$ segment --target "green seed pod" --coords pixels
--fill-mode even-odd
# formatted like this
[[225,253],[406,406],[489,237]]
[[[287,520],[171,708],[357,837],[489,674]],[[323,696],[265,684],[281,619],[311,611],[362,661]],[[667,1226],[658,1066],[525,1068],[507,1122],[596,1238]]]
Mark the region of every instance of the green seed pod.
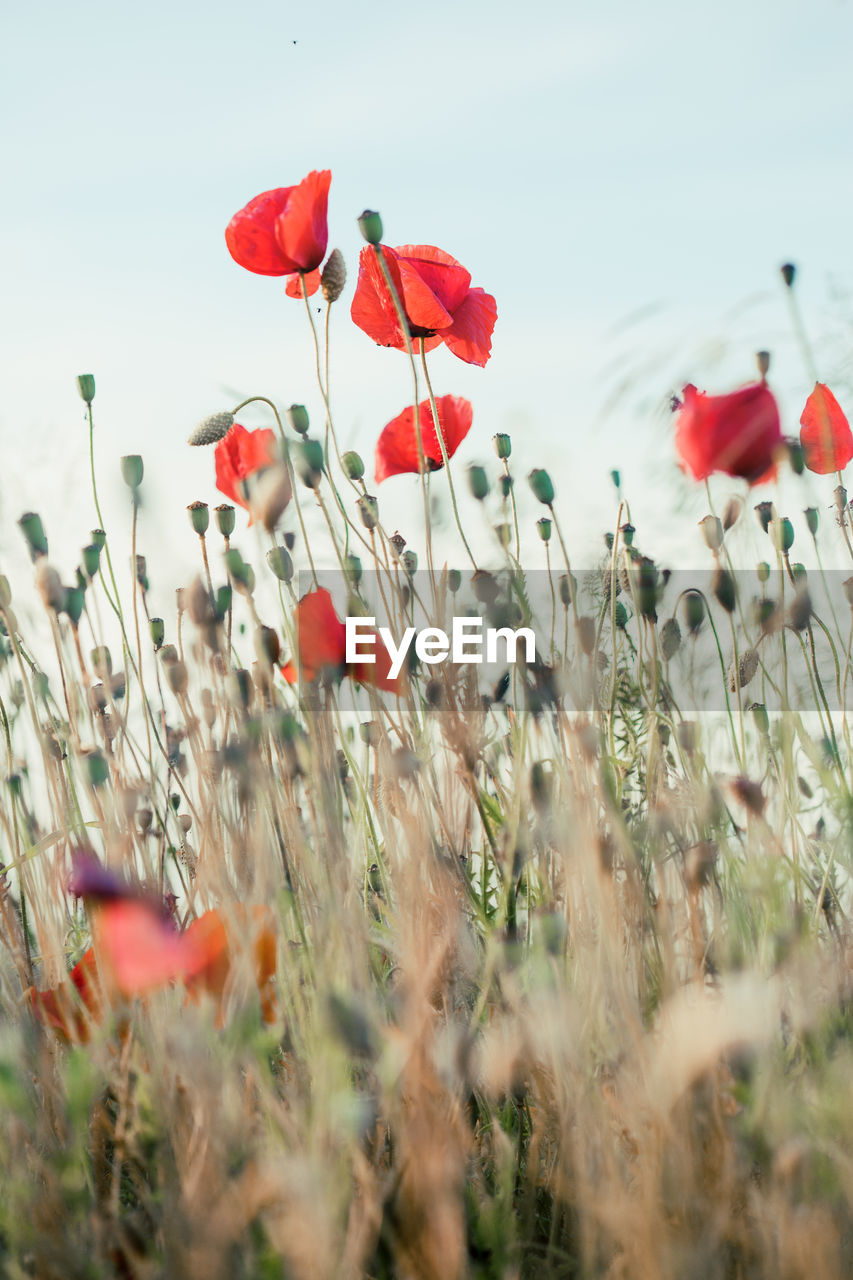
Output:
[[509,547],[512,539],[512,528],[506,521],[495,525],[495,533],[500,546],[505,550]]
[[552,523],[550,519],[546,517],[541,517],[536,523],[537,531],[541,540],[546,544],[550,541],[552,530]]
[[133,490],[138,489],[142,482],[144,470],[142,457],[138,455],[128,455],[121,458],[121,474],[126,485]]
[[69,618],[74,628],[78,625],[82,614],[85,602],[85,589],[75,586],[65,589],[65,597],[63,610]]
[[90,407],[95,395],[95,380],[93,374],[86,374],[78,375],[77,382],[78,392],[85,403]]
[[764,532],[768,532],[769,527],[774,515],[773,503],[765,500],[757,504],[754,509],[759,522]]
[[621,490],[621,475],[619,469],[613,469],[610,473],[610,477],[613,484],[617,491]]
[[188,505],[187,509],[193,530],[202,538],[206,533],[209,525],[209,511],[208,504],[202,501],[197,500]]
[[152,617],[149,622],[149,629],[152,642],[156,651],[161,649],[164,641],[165,631],[165,627],[163,619],[158,617]]
[[510,474],[502,473],[499,477],[499,486],[502,499],[508,500],[512,492],[514,484],[513,478]]
[[91,537],[92,543],[102,550],[106,542],[106,534],[104,530],[100,529],[95,529],[91,531]]
[[147,574],[147,566],[146,557],[137,554],[135,568],[136,580],[143,592],[149,591],[149,582]]
[[352,583],[357,586],[361,580],[363,572],[362,563],[358,556],[352,553],[348,553],[345,559],[345,564],[348,575]]
[[747,710],[752,713],[756,727],[762,737],[767,737],[769,733],[769,716],[765,705],[757,702],[750,705]]
[[217,588],[214,601],[214,608],[218,621],[224,619],[231,607],[233,594],[230,584],[225,584]]
[[807,571],[805,566],[801,562],[797,562],[791,565],[791,572],[795,582],[802,580],[807,578]]
[[[456,595],[461,587],[462,579],[462,573],[457,569],[450,569],[448,572],[448,588],[452,595]],[[853,578],[850,582],[853,583]]]
[[758,563],[756,571],[759,581],[763,583],[767,582],[770,576],[771,569],[769,563],[765,561]]
[[411,578],[416,573],[418,565],[418,558],[416,553],[411,550],[405,550],[401,557],[403,567],[407,575]]
[[34,561],[38,556],[46,555],[48,551],[48,544],[41,519],[37,513],[26,513],[19,519],[18,523],[28,545],[31,557]]
[[728,570],[718,567],[714,575],[713,586],[713,594],[722,607],[729,613],[733,613],[736,605],[736,590],[733,576]]
[[771,353],[765,350],[761,350],[756,353],[756,362],[759,374],[762,379],[765,379],[769,371],[771,362]]
[[800,476],[804,473],[805,467],[805,453],[800,441],[791,440],[788,444],[788,451],[790,464],[794,474]]
[[512,447],[511,437],[505,433],[496,433],[492,438],[495,451],[499,460],[507,460],[511,455]]
[[225,554],[225,561],[229,576],[239,585],[247,588],[252,574],[251,568],[244,560],[238,548],[229,548]]
[[689,632],[693,635],[697,634],[705,619],[705,606],[703,598],[698,592],[690,591],[684,595],[684,607],[685,619]]
[[274,575],[281,581],[288,582],[292,580],[294,572],[293,564],[290,554],[284,546],[279,545],[270,549],[266,555],[267,562]]
[[292,404],[286,411],[286,415],[291,426],[295,433],[301,436],[306,436],[309,429],[309,416],[306,407],[301,404]]
[[97,544],[91,543],[82,549],[82,553],[83,569],[88,579],[92,580],[97,573],[99,568],[100,554],[100,549]]
[[632,547],[634,542],[635,528],[629,521],[621,526],[620,531],[624,545],[628,547]]
[[787,518],[777,518],[774,519],[771,530],[775,547],[783,552],[787,553],[793,545],[794,539],[794,530],[792,522]]
[[234,505],[228,504],[221,504],[215,508],[214,512],[216,520],[217,527],[221,535],[225,538],[230,538],[234,531],[236,518]]
[[87,777],[90,787],[99,788],[107,782],[109,775],[109,766],[103,754],[98,750],[93,750],[86,753],[84,758]]
[[543,469],[533,469],[528,476],[528,480],[535,497],[542,503],[549,506],[553,503],[555,495],[554,487],[548,472]]
[[468,481],[469,489],[473,497],[478,501],[482,501],[488,496],[490,487],[485,469],[477,464],[472,464],[468,469]]
[[792,288],[795,280],[796,272],[796,268],[794,264],[790,263],[784,263],[780,269],[784,283],[788,288]]
[[814,538],[817,534],[819,523],[819,514],[817,508],[809,507],[804,513],[809,531]]
[[297,471],[305,486],[316,490],[320,486],[324,465],[324,452],[322,443],[318,440],[306,438],[299,442],[294,450],[294,459]]
[[574,574],[570,575],[564,574],[559,577],[558,587],[560,599],[564,606],[571,605],[576,596],[576,590],[577,584]]
[[365,494],[357,500],[357,505],[360,517],[364,526],[368,530],[373,530],[376,526],[378,522],[378,503],[375,496]]
[[671,617],[661,626],[660,641],[661,653],[665,661],[670,661],[681,647],[681,629],[675,617]]
[[365,209],[357,220],[360,232],[367,243],[373,246],[379,245],[383,237],[383,226],[381,218],[378,212]]
[[363,478],[365,471],[364,463],[360,455],[355,450],[351,450],[344,453],[341,459],[344,471],[348,478],[354,481],[358,481]]

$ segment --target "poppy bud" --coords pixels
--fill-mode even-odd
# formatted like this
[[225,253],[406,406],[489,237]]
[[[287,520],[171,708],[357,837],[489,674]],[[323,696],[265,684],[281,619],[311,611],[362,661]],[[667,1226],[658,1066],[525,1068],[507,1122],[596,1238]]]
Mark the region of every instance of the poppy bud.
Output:
[[765,704],[753,703],[747,709],[753,716],[756,727],[762,736],[767,736],[769,732],[769,718]]
[[513,489],[514,484],[513,477],[507,473],[502,473],[499,477],[499,488],[503,499],[508,499]]
[[106,534],[104,530],[100,529],[95,529],[91,531],[92,543],[96,545],[99,549],[103,549],[106,541]]
[[165,633],[165,627],[163,619],[158,617],[152,617],[149,622],[149,629],[152,642],[156,651],[161,649],[163,645]]
[[799,632],[805,630],[809,623],[812,613],[812,603],[807,589],[803,584],[798,590],[788,610],[787,623],[794,631]]
[[736,593],[735,584],[732,574],[728,571],[719,566],[713,579],[713,594],[722,607],[729,613],[733,613],[736,603]]
[[507,460],[511,455],[512,447],[511,438],[507,433],[496,433],[493,437],[493,443],[497,457],[501,460]]
[[729,668],[729,687],[732,692],[736,692],[738,687],[743,688],[750,683],[755,676],[759,666],[759,658],[755,649],[747,649],[739,656],[736,673],[734,662]]
[[98,571],[101,548],[93,542],[82,549],[83,569],[88,578],[92,580]]
[[727,503],[722,516],[722,522],[724,531],[730,530],[735,524],[740,517],[743,510],[743,500],[738,497],[732,497]]
[[362,563],[359,557],[352,553],[348,553],[345,559],[345,564],[347,572],[353,584],[357,586],[361,580],[363,572]]
[[756,566],[756,571],[759,581],[763,583],[768,582],[770,575],[770,565],[766,562],[761,562]]
[[187,509],[193,530],[202,538],[205,534],[209,525],[209,511],[208,504],[198,500],[188,505]]
[[790,262],[782,265],[780,269],[785,284],[789,289],[793,286],[796,274],[796,266]]
[[610,477],[613,484],[617,491],[621,490],[621,475],[619,469],[612,469],[610,472]]
[[233,533],[235,526],[235,509],[233,505],[229,504],[221,504],[215,508],[214,512],[218,529],[221,535],[225,538],[229,538]]
[[791,565],[791,573],[795,582],[798,582],[804,579],[807,579],[807,571],[805,565],[800,562],[796,562]]
[[555,494],[553,484],[549,475],[544,469],[533,469],[527,477],[535,497],[542,503],[549,506],[553,503]]
[[365,494],[357,500],[357,505],[360,517],[365,528],[372,531],[376,527],[378,520],[378,503],[375,496]]
[[560,599],[564,606],[569,606],[572,602],[576,593],[576,580],[573,574],[571,578],[566,574],[562,574],[558,584]]
[[769,371],[771,360],[771,356],[769,352],[763,350],[756,352],[756,361],[759,373],[763,380]]
[[342,459],[343,468],[348,478],[354,481],[358,481],[362,479],[365,471],[364,463],[360,455],[356,451],[352,450],[343,454]]
[[85,753],[84,759],[88,783],[94,788],[100,787],[107,781],[109,774],[109,766],[103,754],[98,750],[92,750]]
[[754,510],[764,532],[767,533],[769,528],[770,523],[773,518],[773,504],[766,500],[756,504]]
[[777,518],[774,519],[772,530],[774,545],[783,552],[787,553],[793,544],[794,538],[794,531],[792,523],[789,518]]
[[838,485],[833,491],[833,495],[838,512],[843,518],[847,502],[847,489],[842,485]]
[[471,582],[476,599],[485,605],[492,605],[498,597],[500,589],[494,575],[484,570],[478,570],[472,575]]
[[[461,587],[462,577],[461,572],[457,569],[450,569],[448,572],[448,588],[453,596],[457,593]],[[850,579],[851,584],[853,584],[853,579]]]
[[255,630],[254,641],[255,651],[259,662],[263,665],[276,666],[280,655],[280,642],[276,631],[268,626],[262,625]]
[[617,628],[623,630],[626,628],[628,620],[628,613],[626,607],[622,601],[616,601],[614,608],[614,621]]
[[303,404],[292,404],[286,411],[286,415],[291,426],[295,433],[301,436],[305,436],[309,429],[309,418],[307,410]]
[[668,662],[678,651],[681,645],[681,630],[675,617],[671,617],[661,626],[660,640],[661,652],[664,660]]
[[806,509],[804,513],[809,531],[813,537],[816,537],[819,521],[818,510],[812,507]]
[[48,551],[48,544],[40,516],[35,513],[26,513],[19,519],[18,523],[28,545],[31,557],[34,561],[37,557],[46,555]]
[[85,601],[85,588],[74,586],[65,589],[62,609],[69,618],[74,628],[76,628],[82,615]]
[[418,562],[417,554],[411,550],[406,550],[401,557],[403,567],[408,576],[412,577],[417,570]]
[[224,438],[234,424],[234,417],[232,413],[224,411],[210,415],[197,424],[189,436],[187,442],[190,446],[204,446],[216,443]]
[[544,543],[548,543],[551,537],[552,529],[552,521],[546,517],[541,517],[536,523],[539,536]]
[[695,635],[701,627],[705,617],[705,605],[702,597],[697,591],[688,591],[684,597],[684,605],[685,619],[690,633]]
[[495,534],[500,545],[503,549],[507,549],[510,544],[512,536],[512,527],[507,523],[503,522],[495,525]]
[[143,461],[140,455],[128,455],[121,458],[121,471],[122,477],[126,485],[133,490],[138,489],[141,484],[143,477]]
[[347,275],[345,262],[340,249],[334,249],[330,254],[322,271],[320,279],[320,284],[323,295],[327,302],[331,304],[339,298],[345,286]]
[[468,482],[470,491],[473,497],[478,501],[482,501],[488,496],[489,490],[489,484],[487,475],[485,469],[481,466],[474,464],[468,467]]
[[225,554],[226,567],[231,578],[245,591],[249,593],[254,589],[254,573],[250,565],[246,563],[238,549],[230,548]]
[[83,374],[77,376],[77,383],[79,394],[86,404],[90,407],[95,395],[95,380],[93,374]]
[[787,441],[788,457],[793,473],[798,476],[803,475],[805,468],[805,452],[801,443],[795,440]]
[[630,547],[633,545],[634,535],[636,531],[634,526],[629,522],[627,522],[620,527],[620,531],[624,545]]
[[363,237],[368,244],[376,246],[381,243],[383,236],[383,227],[381,218],[378,212],[365,209],[357,220],[360,231]]
[[278,463],[273,466],[263,469],[253,481],[250,497],[250,509],[254,518],[258,518],[268,533],[273,533],[292,496],[292,490],[288,468],[282,463]]
[[301,440],[294,450],[297,469],[304,484],[308,487],[314,489],[319,488],[324,466],[324,453],[322,444],[319,440],[306,438]]
[[698,524],[707,547],[713,551],[717,551],[722,547],[724,533],[722,523],[718,517],[711,515],[707,515]]

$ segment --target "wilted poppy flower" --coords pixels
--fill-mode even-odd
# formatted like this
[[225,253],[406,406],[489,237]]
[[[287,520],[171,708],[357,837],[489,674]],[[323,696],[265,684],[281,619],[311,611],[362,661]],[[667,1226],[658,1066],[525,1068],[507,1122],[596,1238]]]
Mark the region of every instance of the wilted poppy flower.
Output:
[[[216,447],[214,456],[217,489],[227,497],[245,508],[253,516],[263,501],[261,480],[266,468],[279,467],[279,454],[275,434],[271,429],[248,430],[236,422]],[[286,494],[284,504],[290,499],[289,481],[285,481]]]
[[[311,681],[324,674],[337,678],[347,675],[358,682],[396,693],[401,692],[401,677],[390,677],[391,659],[386,647],[377,635],[373,651],[376,657],[375,663],[364,662],[346,663],[346,625],[337,617],[330,593],[324,588],[318,588],[301,598],[294,611],[294,620],[301,673],[302,677]],[[294,663],[290,662],[282,666],[282,672],[288,683],[295,683],[299,673]]]
[[[280,276],[314,272],[320,265],[325,254],[328,238],[327,209],[331,172],[325,170],[312,172],[297,185],[265,192],[255,198],[231,219],[225,234],[227,248],[236,262],[248,270],[263,275]],[[314,292],[319,285],[318,277],[310,291]]]
[[[484,366],[490,355],[492,334],[497,316],[496,300],[480,288],[471,289],[471,274],[448,254],[428,244],[393,248],[382,246],[382,253],[409,325],[409,334],[415,350],[431,350],[442,342],[456,355],[467,363]],[[351,308],[352,320],[378,344],[399,349],[406,347],[393,299],[386,283],[375,248],[368,246],[361,251],[357,285]]]
[[726,395],[711,396],[698,392],[694,385],[684,387],[682,405],[678,413],[675,439],[676,449],[683,465],[696,479],[704,480],[716,471],[743,478],[752,483],[771,478],[782,437],[778,406],[766,383],[760,382]]
[[[405,473],[419,473],[420,461],[413,406],[410,405],[383,428],[376,445],[375,460],[375,477],[378,484],[389,476]],[[471,428],[473,412],[471,403],[463,397],[445,395],[435,400],[447,455],[451,458]],[[426,470],[436,470],[443,466],[442,454],[433,418],[430,402],[426,400],[418,405],[422,452]]]
[[808,398],[801,417],[800,441],[803,448],[806,467],[817,474],[828,474],[843,470],[853,457],[853,435],[847,418],[829,387],[818,382]]

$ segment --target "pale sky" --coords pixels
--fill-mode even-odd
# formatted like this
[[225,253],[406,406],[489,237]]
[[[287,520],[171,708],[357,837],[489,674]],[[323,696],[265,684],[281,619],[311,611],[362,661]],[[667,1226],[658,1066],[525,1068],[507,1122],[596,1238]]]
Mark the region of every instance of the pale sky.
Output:
[[[253,392],[307,404],[319,431],[321,420],[305,317],[278,280],[250,275],[229,258],[222,234],[231,215],[262,190],[295,183],[313,168],[331,168],[330,243],[345,254],[351,278],[333,324],[333,401],[342,447],[357,447],[369,464],[378,430],[409,401],[406,357],[377,348],[348,319],[361,240],[354,219],[365,205],[381,210],[389,244],[431,242],[457,256],[499,303],[492,360],[479,371],[440,349],[432,360],[435,391],[469,396],[475,423],[455,466],[461,489],[468,461],[493,462],[491,435],[509,430],[527,530],[539,514],[523,478],[531,466],[548,465],[577,560],[594,558],[613,507],[608,470],[620,465],[644,549],[691,557],[703,500],[677,477],[662,403],[686,379],[720,392],[754,376],[753,350],[769,347],[786,430],[793,434],[809,383],[790,328],[777,267],[787,259],[799,264],[803,305],[824,376],[850,407],[853,271],[851,267],[853,6],[845,0],[730,0],[702,5],[670,0],[505,4],[267,3],[44,3],[6,9],[0,25],[0,93],[3,105],[3,392],[0,404],[0,561],[18,566],[21,540],[13,522],[29,506],[43,511],[58,568],[68,575],[94,521],[87,479],[86,434],[74,376],[96,375],[99,473],[106,494],[123,453],[142,452],[148,481],[141,542],[156,566],[158,544],[168,544],[164,585],[196,559],[184,506],[197,497],[216,503],[212,453],[183,444],[197,419]],[[405,533],[418,506],[417,480],[399,477],[378,489],[384,518]],[[118,540],[128,525],[117,480],[107,519]],[[826,505],[831,487],[815,480],[811,497]],[[246,426],[269,424],[262,414],[245,416]]]

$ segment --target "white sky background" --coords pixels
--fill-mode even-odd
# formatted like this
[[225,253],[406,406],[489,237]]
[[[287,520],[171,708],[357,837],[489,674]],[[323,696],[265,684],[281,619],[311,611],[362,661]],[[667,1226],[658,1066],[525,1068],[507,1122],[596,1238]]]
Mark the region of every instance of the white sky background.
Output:
[[[351,278],[333,324],[333,400],[341,446],[359,448],[369,465],[379,429],[408,403],[410,380],[405,356],[379,349],[348,320],[361,240],[354,219],[366,205],[382,211],[388,243],[432,242],[457,256],[499,303],[493,355],[485,370],[471,369],[440,347],[432,359],[435,392],[465,394],[474,402],[474,426],[454,468],[463,491],[465,463],[483,460],[497,474],[490,436],[509,430],[531,567],[543,560],[532,524],[540,513],[523,478],[532,466],[548,466],[577,564],[592,562],[615,512],[608,470],[620,466],[641,548],[685,566],[708,559],[694,527],[705,501],[675,468],[665,401],[686,379],[717,392],[754,378],[754,350],[769,347],[786,430],[793,435],[809,383],[791,332],[777,267],[788,259],[799,265],[802,301],[823,375],[851,410],[853,155],[853,6],[845,0],[553,3],[312,4],[64,3],[48,0],[4,12],[0,50],[3,132],[0,567],[29,576],[14,520],[30,506],[43,512],[56,566],[68,577],[93,524],[83,408],[74,384],[77,372],[95,373],[98,469],[117,559],[129,526],[117,470],[121,454],[142,452],[147,476],[140,549],[149,553],[155,607],[171,613],[170,590],[196,566],[196,545],[183,507],[197,497],[216,504],[212,450],[190,450],[183,442],[197,419],[251,392],[308,404],[318,433],[322,423],[305,312],[276,279],[254,276],[231,261],[222,236],[230,216],[263,189],[296,183],[312,168],[331,168],[330,242],[345,254]],[[383,520],[421,545],[418,481],[401,476],[378,489]],[[783,494],[795,515],[811,500],[828,507],[833,481],[814,478],[804,489],[789,482]],[[751,522],[742,535],[747,563],[759,546]],[[465,501],[467,527],[482,528],[482,514]],[[245,415],[245,425],[269,425],[263,413]]]

